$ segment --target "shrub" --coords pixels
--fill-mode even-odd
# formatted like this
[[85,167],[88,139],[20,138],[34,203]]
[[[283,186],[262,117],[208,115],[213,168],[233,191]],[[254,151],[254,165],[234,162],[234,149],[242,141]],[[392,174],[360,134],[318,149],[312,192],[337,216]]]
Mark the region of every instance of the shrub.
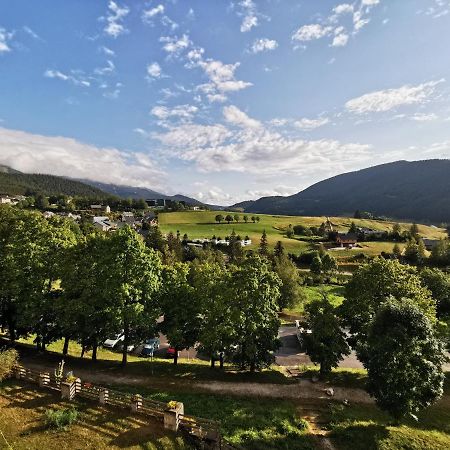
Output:
[[0,382],[8,377],[11,373],[14,367],[18,361],[18,352],[14,349],[4,350],[0,351]]
[[52,428],[60,430],[65,428],[73,423],[77,420],[78,416],[78,411],[74,408],[58,410],[49,409],[45,411],[45,423],[48,428]]

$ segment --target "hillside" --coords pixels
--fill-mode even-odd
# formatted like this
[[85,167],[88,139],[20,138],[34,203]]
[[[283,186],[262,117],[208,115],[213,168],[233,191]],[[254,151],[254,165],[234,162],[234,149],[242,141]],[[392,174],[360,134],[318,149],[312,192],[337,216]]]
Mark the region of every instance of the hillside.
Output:
[[28,193],[41,193],[45,195],[64,195],[90,197],[94,198],[108,196],[103,191],[99,189],[80,182],[61,177],[51,175],[35,174],[26,174],[11,169],[5,166],[0,166],[0,193],[14,195],[24,195]]
[[401,161],[377,166],[333,177],[315,184],[301,192],[287,197],[264,197],[248,205],[244,211],[251,213],[258,213],[315,216],[325,215],[350,216],[357,210],[370,212],[376,215],[408,220],[439,223],[450,222],[450,160],[428,160],[412,162]]
[[189,204],[195,206],[206,206],[212,208],[218,208],[214,205],[210,205],[204,204],[196,199],[179,194],[171,196],[147,188],[139,187],[135,187],[123,185],[107,184],[90,180],[84,180],[83,178],[82,182],[90,185],[109,193],[123,198],[142,199],[163,199],[177,201],[184,201]]

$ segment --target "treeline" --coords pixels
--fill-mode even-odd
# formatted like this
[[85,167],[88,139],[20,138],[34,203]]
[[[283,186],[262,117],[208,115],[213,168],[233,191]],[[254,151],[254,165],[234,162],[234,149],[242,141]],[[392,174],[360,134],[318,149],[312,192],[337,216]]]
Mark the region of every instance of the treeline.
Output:
[[101,190],[78,181],[56,176],[40,174],[8,173],[4,172],[0,172],[0,192],[12,195],[23,195],[27,196],[33,194],[40,193],[46,196],[55,195],[79,196],[81,197],[98,198],[105,197],[108,195]]
[[[302,296],[297,270],[281,248],[272,257],[264,237],[259,252],[250,255],[231,251],[229,258],[214,250],[203,250],[186,262],[179,251],[181,241],[173,235],[163,240],[158,232],[150,233],[146,242],[132,228],[126,227],[114,233],[90,232],[83,234],[77,224],[59,217],[46,219],[37,213],[0,206],[0,324],[8,333],[11,341],[31,334],[36,336],[36,345],[43,350],[50,343],[63,338],[65,354],[70,340],[78,341],[84,350],[91,350],[95,360],[98,346],[112,335],[124,331],[122,363],[127,364],[127,346],[140,343],[162,331],[177,352],[198,343],[211,360],[228,358],[244,369],[256,370],[268,366],[273,360],[273,352],[278,346],[279,310],[290,302],[296,302]],[[159,325],[157,321],[162,315],[164,319]]]

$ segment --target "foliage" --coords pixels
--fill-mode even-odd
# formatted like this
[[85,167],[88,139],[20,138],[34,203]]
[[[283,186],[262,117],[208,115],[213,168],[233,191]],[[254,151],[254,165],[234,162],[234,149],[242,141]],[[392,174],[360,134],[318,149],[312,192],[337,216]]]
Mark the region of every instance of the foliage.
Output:
[[7,378],[11,374],[13,369],[18,362],[18,356],[19,358],[18,352],[14,349],[7,349],[5,350],[0,350],[0,382]]
[[45,425],[49,428],[57,429],[58,430],[65,429],[76,421],[78,417],[78,411],[74,408],[68,408],[59,410],[51,409],[47,409],[45,412]]
[[301,278],[298,270],[294,263],[290,260],[288,256],[284,254],[279,250],[275,253],[280,255],[278,256],[274,256],[273,261],[274,259],[273,267],[275,272],[279,277],[282,283],[280,289],[280,297],[278,302],[280,310],[286,308],[291,308],[306,301],[306,297],[301,286]]
[[436,302],[437,314],[437,318],[442,318],[450,315],[450,276],[439,269],[425,268],[419,274],[423,284],[426,287],[431,291],[433,298]]
[[405,300],[401,303],[394,300],[383,304],[377,313],[369,331],[367,343],[367,358],[365,365],[368,371],[368,392],[375,397],[378,406],[389,413],[397,420],[408,416],[412,416],[438,399],[443,393],[444,374],[441,367],[445,361],[442,344],[435,338],[431,324],[426,316],[415,303],[409,300]]
[[[401,302],[403,298],[408,298],[415,302],[431,321],[435,321],[435,303],[432,298],[430,291],[423,286],[415,268],[407,265],[403,265],[396,260],[389,260],[378,258],[362,266],[356,271],[346,287],[345,298],[340,312],[344,319],[344,323],[349,327],[354,339],[352,343],[353,347],[357,342],[363,343],[370,323],[380,307],[387,299],[392,298]],[[365,355],[359,354],[360,359]]]
[[331,372],[332,368],[337,367],[343,356],[350,354],[350,350],[345,338],[345,334],[341,328],[339,319],[336,314],[335,309],[328,299],[324,294],[322,300],[310,303],[305,307],[307,314],[307,327],[311,330],[311,334],[305,334],[304,336],[306,347],[306,352],[314,363],[320,364],[320,374],[323,376]]
[[268,244],[267,235],[266,231],[264,230],[260,240],[259,249],[259,254],[262,256],[268,256],[269,254],[269,248]]
[[269,366],[274,358],[272,352],[278,348],[279,344],[277,337],[280,323],[278,316],[278,301],[280,296],[281,280],[271,269],[269,262],[257,255],[255,255],[246,259],[239,267],[235,268],[230,281],[229,298],[227,299],[231,306],[230,321],[232,328],[232,339],[235,345],[234,358],[242,369],[248,368],[252,371]]

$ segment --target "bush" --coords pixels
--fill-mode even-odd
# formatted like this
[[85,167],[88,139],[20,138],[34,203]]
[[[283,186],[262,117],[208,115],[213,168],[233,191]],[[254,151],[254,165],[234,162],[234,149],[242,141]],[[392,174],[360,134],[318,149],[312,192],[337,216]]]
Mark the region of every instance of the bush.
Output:
[[4,350],[0,351],[0,382],[8,377],[11,373],[15,365],[17,365],[18,359],[18,352],[14,349]]
[[66,409],[58,410],[49,409],[45,411],[45,423],[48,428],[53,428],[58,430],[63,429],[70,425],[76,421],[78,417],[78,412],[75,408]]

